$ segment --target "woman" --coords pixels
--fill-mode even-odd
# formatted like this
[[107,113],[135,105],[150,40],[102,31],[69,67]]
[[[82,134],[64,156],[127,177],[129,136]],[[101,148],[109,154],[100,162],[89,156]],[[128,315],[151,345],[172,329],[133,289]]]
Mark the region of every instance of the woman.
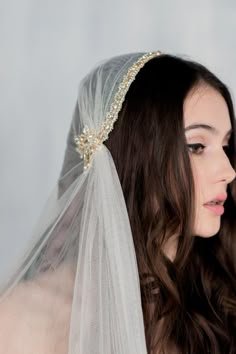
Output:
[[0,311],[0,353],[49,354],[115,354],[236,353],[236,305],[235,242],[236,233],[235,134],[234,112],[231,98],[227,87],[203,66],[186,60],[156,52],[143,54],[137,53],[113,58],[92,71],[82,82],[69,136],[63,168],[56,192],[49,202],[32,242],[20,256],[13,268],[1,282],[3,295]]

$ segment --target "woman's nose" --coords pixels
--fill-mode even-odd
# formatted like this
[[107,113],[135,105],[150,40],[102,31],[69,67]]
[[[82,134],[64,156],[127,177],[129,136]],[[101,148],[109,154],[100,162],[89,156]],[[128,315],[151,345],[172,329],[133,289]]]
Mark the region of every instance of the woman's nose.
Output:
[[232,182],[236,176],[236,173],[234,169],[229,160],[228,156],[227,156],[224,151],[223,154],[220,164],[219,162],[219,167],[218,172],[219,170],[218,178],[219,176],[220,180],[224,181],[228,184]]

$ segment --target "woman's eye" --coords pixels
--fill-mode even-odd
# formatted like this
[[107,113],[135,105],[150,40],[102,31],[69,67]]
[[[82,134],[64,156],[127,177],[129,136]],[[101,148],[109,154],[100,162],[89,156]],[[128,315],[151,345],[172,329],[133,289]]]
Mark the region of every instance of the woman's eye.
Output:
[[194,143],[196,144],[187,144],[188,149],[190,153],[196,154],[199,155],[203,153],[205,146],[203,144],[199,143]]

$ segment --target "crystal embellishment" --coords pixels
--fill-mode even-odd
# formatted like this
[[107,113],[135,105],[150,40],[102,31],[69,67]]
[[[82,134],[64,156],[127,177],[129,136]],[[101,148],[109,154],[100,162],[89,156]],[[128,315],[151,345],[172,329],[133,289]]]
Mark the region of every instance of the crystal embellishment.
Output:
[[83,133],[77,137],[75,135],[74,139],[76,146],[76,150],[80,155],[80,156],[84,161],[84,170],[88,168],[90,166],[91,162],[91,158],[94,153],[103,142],[95,131],[91,130],[86,126],[85,126],[83,130]]
[[162,54],[159,51],[144,54],[140,59],[131,66],[127,72],[124,76],[123,79],[118,88],[118,90],[114,97],[114,99],[103,123],[100,130],[96,132],[85,126],[81,135],[73,137],[76,145],[76,150],[84,161],[84,169],[86,170],[91,164],[91,159],[93,155],[97,150],[108,138],[109,134],[112,130],[117,119],[126,95],[128,91],[130,86],[135,79],[136,76],[142,67],[150,60]]

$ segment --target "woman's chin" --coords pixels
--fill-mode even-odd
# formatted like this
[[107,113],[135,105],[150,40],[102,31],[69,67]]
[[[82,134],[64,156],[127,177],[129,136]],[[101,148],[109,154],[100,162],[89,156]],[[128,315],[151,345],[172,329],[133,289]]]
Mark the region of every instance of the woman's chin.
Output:
[[203,238],[209,238],[213,237],[218,233],[220,228],[219,227],[217,228],[207,229],[206,231],[206,229],[204,230],[200,230],[194,234],[197,236]]
[[213,234],[212,233],[210,234],[196,235],[196,237],[206,238],[210,238],[216,236],[217,232]]
[[194,229],[194,234],[200,237],[205,238],[209,238],[214,236],[219,232],[221,223],[221,219],[219,217],[217,221],[216,218],[213,222],[213,220],[206,220],[202,221],[201,225],[198,224]]

